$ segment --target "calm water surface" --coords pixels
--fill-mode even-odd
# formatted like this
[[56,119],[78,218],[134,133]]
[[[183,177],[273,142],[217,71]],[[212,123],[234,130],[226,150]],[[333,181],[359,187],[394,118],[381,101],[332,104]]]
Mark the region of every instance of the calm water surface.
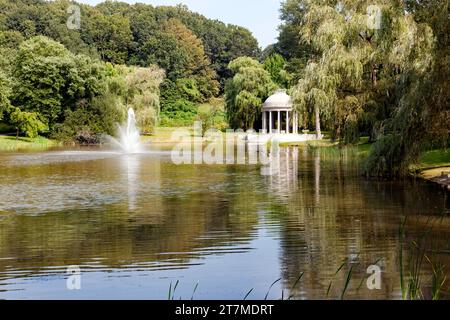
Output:
[[[401,295],[399,281],[398,252],[399,246],[398,229],[403,217],[408,216],[407,235],[412,240],[423,231],[429,218],[447,213],[442,222],[433,230],[433,238],[447,249],[441,256],[445,264],[449,263],[448,246],[449,224],[448,217],[449,199],[439,187],[418,181],[393,182],[371,181],[361,177],[357,164],[344,158],[305,149],[286,148],[274,155],[271,167],[248,166],[173,165],[168,151],[154,150],[140,155],[125,155],[105,150],[62,150],[34,153],[0,153],[0,299],[167,299],[170,284],[179,281],[175,296],[190,299],[197,283],[194,299],[243,299],[246,293],[254,288],[248,299],[263,299],[272,283],[281,278],[271,289],[269,298],[277,299],[292,296],[296,299],[325,299],[331,282],[330,298],[339,298],[349,269],[353,266],[352,277],[346,297],[369,299],[399,299]],[[375,262],[382,268],[382,290],[369,291],[363,281],[367,267]],[[80,265],[82,290],[66,289],[67,266]],[[424,282],[429,282],[430,266],[424,262],[423,270]],[[303,271],[305,275],[296,287],[291,288]]]

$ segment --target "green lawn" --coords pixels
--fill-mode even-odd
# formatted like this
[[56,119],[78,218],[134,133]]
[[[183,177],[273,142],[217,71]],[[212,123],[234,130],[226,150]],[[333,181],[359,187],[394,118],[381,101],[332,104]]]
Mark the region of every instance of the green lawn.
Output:
[[419,168],[423,170],[426,169],[436,168],[441,167],[446,167],[450,166],[450,149],[444,150],[446,149],[442,149],[438,150],[434,150],[423,153],[419,159]]
[[288,146],[304,146],[312,148],[326,148],[326,149],[339,154],[341,152],[344,150],[351,150],[355,155],[363,157],[368,155],[369,152],[372,145],[371,143],[368,143],[368,137],[361,137],[359,141],[356,145],[346,146],[340,146],[338,142],[334,142],[329,139],[325,139],[317,141],[311,141],[291,143],[282,143],[279,145],[283,147]]
[[420,158],[417,170],[423,178],[431,180],[444,174],[450,172],[450,149],[433,150],[423,153]]
[[32,138],[20,137],[16,140],[16,136],[0,136],[0,151],[14,151],[29,150],[33,150],[46,149],[46,148],[59,145],[57,141],[47,139],[43,137]]
[[[419,169],[429,169],[443,167],[450,167],[450,149],[439,149],[425,152],[420,156],[418,165]],[[341,147],[338,142],[333,142],[329,139],[325,139],[320,141],[314,141],[299,143],[294,143],[290,145],[306,145],[310,147],[321,148],[329,148],[337,150],[347,147]],[[359,143],[353,146],[348,147],[346,148],[356,148],[358,154],[362,156],[366,156],[369,154],[372,144],[368,142],[368,137],[361,137]]]

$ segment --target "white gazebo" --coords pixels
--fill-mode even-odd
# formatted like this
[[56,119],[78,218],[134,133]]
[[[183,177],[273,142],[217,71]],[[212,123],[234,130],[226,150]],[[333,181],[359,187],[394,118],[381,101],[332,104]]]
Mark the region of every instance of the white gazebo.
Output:
[[[291,97],[283,90],[278,90],[266,100],[262,107],[262,126],[263,132],[270,134],[276,133],[279,134],[283,133],[288,134],[298,134],[298,116],[297,112],[293,110],[293,103]],[[285,131],[282,127],[283,117],[285,120]]]

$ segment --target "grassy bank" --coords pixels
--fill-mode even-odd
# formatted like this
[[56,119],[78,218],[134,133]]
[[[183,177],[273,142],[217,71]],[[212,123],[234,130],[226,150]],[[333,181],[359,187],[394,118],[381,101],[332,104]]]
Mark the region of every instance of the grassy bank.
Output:
[[434,150],[426,152],[422,154],[419,160],[419,169],[423,170],[428,169],[433,169],[443,167],[450,167],[450,149],[444,150],[445,149],[442,149],[438,150]]
[[[411,165],[410,170],[412,175],[426,179],[448,187],[450,188],[450,176],[446,176],[450,173],[450,149],[439,149],[423,152],[419,158],[416,164]],[[356,145],[348,146],[342,146],[337,142],[333,142],[329,139],[325,139],[320,141],[311,141],[299,143],[291,143],[283,144],[283,146],[301,146],[315,149],[316,148],[323,148],[325,153],[334,157],[350,156],[355,159],[365,159],[369,154],[372,144],[368,142],[368,138],[363,136]]]
[[43,137],[32,138],[20,137],[17,140],[15,136],[0,136],[0,151],[16,151],[39,150],[43,150],[54,146],[58,146],[60,143],[54,140],[47,139]]
[[295,142],[293,143],[281,143],[280,146],[284,147],[291,146],[308,147],[306,148],[317,149],[322,148],[327,150],[327,153],[331,154],[335,154],[337,156],[343,154],[350,155],[356,157],[363,158],[368,156],[372,144],[368,142],[368,137],[362,137],[357,144],[353,145],[345,146],[340,145],[339,142],[335,142],[329,139],[325,139],[318,141]]
[[[411,168],[416,171],[421,171],[431,169],[437,169],[445,167],[450,167],[450,149],[439,149],[423,152],[419,158],[418,163]],[[332,142],[331,140],[325,139],[321,141],[312,141],[300,143],[292,144],[289,145],[302,145],[315,148],[326,148],[331,149],[336,151],[350,149],[348,148],[354,149],[359,156],[364,157],[368,155],[372,146],[372,144],[368,142],[368,137],[362,137],[359,142],[355,145],[344,147],[340,146],[338,142]]]
[[[297,143],[291,143],[281,144],[281,146],[297,146],[311,148],[326,148],[328,152],[338,154],[351,151],[350,154],[361,158],[365,158],[369,154],[372,144],[368,143],[368,137],[362,137],[357,145],[340,147],[339,143],[326,139],[319,141],[312,141]],[[20,137],[16,140],[15,136],[0,135],[0,151],[15,151],[38,150],[61,145],[59,141],[47,139],[43,137],[32,138]],[[424,152],[419,159],[418,163],[412,167],[412,171],[418,173],[427,171],[429,176],[437,172],[441,173],[442,169],[446,169],[450,168],[450,149],[442,149]],[[181,129],[189,132],[193,136],[193,126],[186,127],[158,127],[153,136],[143,136],[142,140],[144,144],[153,143],[169,143],[173,142],[171,138],[174,132]]]
[[439,184],[450,189],[450,149],[439,149],[425,152],[421,155],[417,164],[411,166],[411,173],[414,175]]

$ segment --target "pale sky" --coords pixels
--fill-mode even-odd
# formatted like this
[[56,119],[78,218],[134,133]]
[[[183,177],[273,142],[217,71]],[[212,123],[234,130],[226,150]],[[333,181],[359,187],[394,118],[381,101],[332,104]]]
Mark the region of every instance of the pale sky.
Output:
[[[258,40],[260,45],[263,49],[268,45],[275,42],[278,35],[277,27],[281,23],[279,19],[279,11],[281,0],[141,0],[137,1],[129,0],[122,0],[123,2],[132,3],[140,2],[150,4],[154,6],[163,5],[169,5],[184,4],[188,6],[191,11],[197,12],[209,18],[220,20],[224,22],[239,25],[248,28]],[[76,0],[79,2],[94,5],[104,1],[101,0]]]

